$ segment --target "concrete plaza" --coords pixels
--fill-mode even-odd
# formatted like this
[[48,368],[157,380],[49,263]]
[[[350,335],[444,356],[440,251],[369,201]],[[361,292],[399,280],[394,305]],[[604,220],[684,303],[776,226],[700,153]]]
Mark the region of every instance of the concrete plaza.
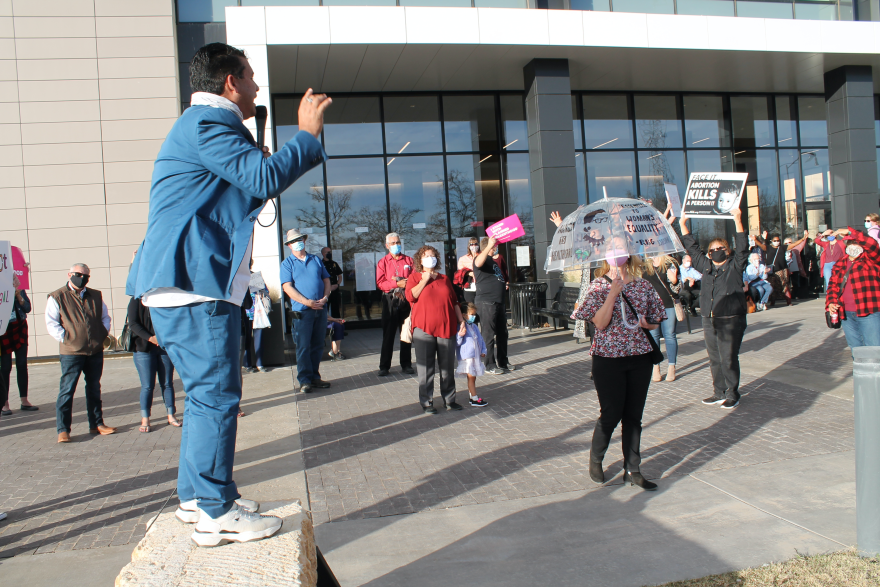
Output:
[[[322,376],[334,386],[316,394],[294,395],[291,369],[245,376],[243,408],[249,415],[240,421],[235,475],[244,496],[274,503],[307,498],[315,520],[318,543],[343,586],[463,584],[641,586],[721,572],[812,553],[844,549],[856,542],[851,359],[841,332],[826,329],[820,300],[750,316],[742,355],[744,398],[739,408],[730,412],[698,403],[712,390],[699,319],[692,319],[693,334],[679,333],[678,380],[652,384],[644,419],[642,472],[661,485],[656,494],[622,486],[620,447],[617,435],[604,462],[610,482],[600,488],[587,475],[589,440],[598,413],[586,345],[575,345],[567,331],[511,332],[511,361],[521,368],[506,376],[484,376],[477,385],[490,406],[427,416],[417,406],[415,380],[393,368],[391,378],[377,378],[379,332],[353,330],[345,341],[346,361],[322,364]],[[145,521],[160,508],[175,486],[178,430],[165,425],[160,401],[155,405],[153,433],[138,433],[138,378],[130,358],[106,360],[103,384],[106,422],[121,428],[115,436],[90,438],[81,391],[74,404],[73,443],[55,444],[54,403],[58,380],[58,364],[31,365],[31,398],[41,412],[20,414],[12,385],[14,416],[0,419],[0,510],[10,514],[0,525],[0,558],[2,576],[36,584],[109,584],[143,534]],[[178,410],[184,396],[178,385]]]

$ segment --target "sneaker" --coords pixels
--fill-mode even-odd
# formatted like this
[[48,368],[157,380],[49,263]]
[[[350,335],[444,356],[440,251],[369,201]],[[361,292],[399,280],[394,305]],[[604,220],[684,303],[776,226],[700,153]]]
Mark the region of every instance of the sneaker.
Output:
[[7,514],[2,512],[0,512],[0,521],[1,521],[7,518]]
[[202,511],[192,536],[193,543],[201,547],[212,547],[231,542],[246,542],[258,540],[272,536],[282,527],[282,519],[275,516],[268,516],[249,511],[236,504],[230,511],[216,518],[212,518]]
[[509,372],[505,369],[500,368],[496,367],[496,368],[484,371],[488,374],[497,375],[499,375],[508,374]]
[[340,352],[338,353],[336,353],[336,359],[339,360],[344,360],[347,358]]
[[470,398],[469,402],[471,406],[478,407],[484,407],[488,405],[488,402],[483,399],[479,397],[475,397],[477,398]]
[[739,403],[739,400],[726,399],[720,406],[724,409],[733,409],[737,407]]
[[506,370],[509,371],[514,371],[518,368],[516,366],[508,362],[507,366],[503,368]]
[[[175,514],[175,515],[182,523],[197,523],[200,517],[200,513],[197,500],[190,500],[185,502],[181,502]],[[256,501],[244,499],[238,499],[234,502],[240,507],[251,512],[258,512],[260,508],[260,504]]]
[[311,386],[315,388],[322,389],[330,388],[331,384],[330,383],[320,379],[316,379],[311,381]]
[[702,403],[706,405],[714,405],[719,404],[724,402],[725,400],[724,398],[720,398],[715,396],[711,396],[702,400]]
[[336,354],[332,351],[331,350],[328,354],[329,357],[334,361],[338,360],[338,358]]
[[459,404],[455,402],[450,402],[452,403],[447,404],[446,408],[450,411],[458,411],[463,410],[463,407]]
[[435,415],[439,412],[432,406],[434,405],[431,405],[427,406],[423,406],[424,413],[432,415]]

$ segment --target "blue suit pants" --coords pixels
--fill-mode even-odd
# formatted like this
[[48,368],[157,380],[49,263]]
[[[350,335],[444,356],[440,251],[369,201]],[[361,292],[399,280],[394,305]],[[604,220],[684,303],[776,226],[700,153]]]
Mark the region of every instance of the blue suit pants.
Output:
[[169,355],[181,378],[186,394],[181,442],[177,492],[181,501],[199,499],[199,508],[215,518],[229,511],[240,496],[232,477],[239,404],[241,396],[240,348],[241,328],[241,312],[239,307],[224,301],[209,301],[172,308],[150,308],[151,317],[159,344]]

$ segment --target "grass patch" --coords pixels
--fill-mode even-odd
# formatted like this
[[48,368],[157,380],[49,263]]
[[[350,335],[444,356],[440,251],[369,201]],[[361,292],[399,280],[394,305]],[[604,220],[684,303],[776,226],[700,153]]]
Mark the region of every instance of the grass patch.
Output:
[[854,551],[845,551],[835,553],[810,556],[800,556],[784,562],[764,565],[764,566],[691,580],[668,583],[657,587],[876,587],[880,586],[880,558],[862,558]]

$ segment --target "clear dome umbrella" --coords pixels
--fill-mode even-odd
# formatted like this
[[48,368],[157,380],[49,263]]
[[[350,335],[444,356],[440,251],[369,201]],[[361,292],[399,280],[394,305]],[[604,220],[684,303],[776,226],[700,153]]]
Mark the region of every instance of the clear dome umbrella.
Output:
[[581,206],[562,220],[551,242],[545,263],[545,270],[549,272],[598,267],[608,258],[624,255],[633,255],[649,258],[660,255],[681,252],[685,250],[671,225],[657,209],[641,200],[626,198],[605,198],[591,204]]

